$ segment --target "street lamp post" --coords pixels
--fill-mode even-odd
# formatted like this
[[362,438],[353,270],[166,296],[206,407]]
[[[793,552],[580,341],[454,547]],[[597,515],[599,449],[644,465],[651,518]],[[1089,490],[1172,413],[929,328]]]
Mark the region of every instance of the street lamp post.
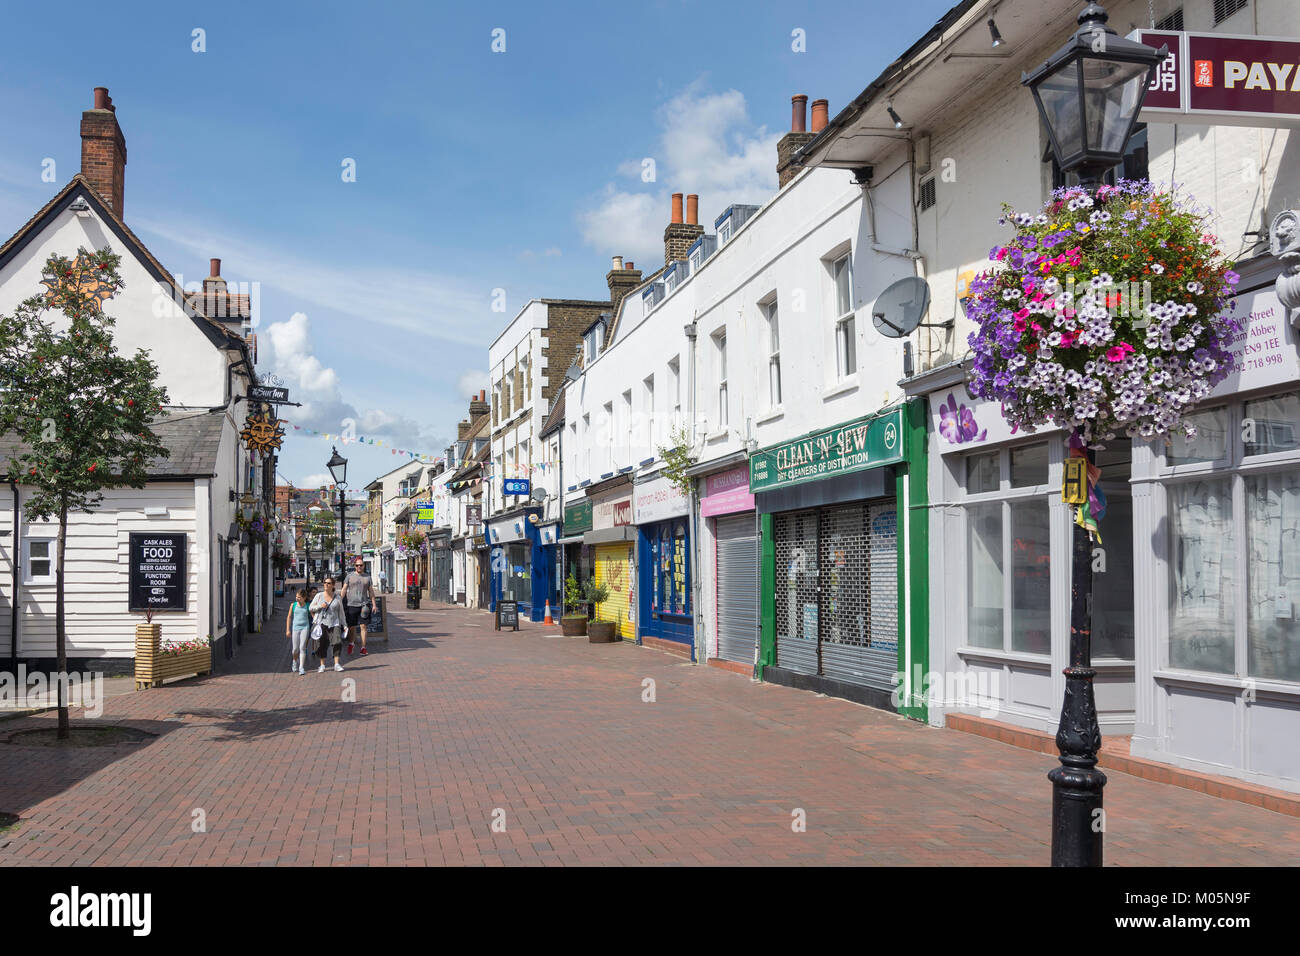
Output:
[[[1166,58],[1167,48],[1157,49],[1120,37],[1105,25],[1109,15],[1099,4],[1091,3],[1078,15],[1079,30],[1047,62],[1022,77],[1022,84],[1030,87],[1062,173],[1076,170],[1082,187],[1094,193],[1106,171],[1121,162],[1144,99],[1150,71]],[[1065,692],[1056,739],[1061,766],[1048,773],[1053,786],[1051,865],[1065,867],[1098,866],[1102,865],[1104,817],[1101,804],[1106,777],[1097,767],[1101,738],[1094,697],[1091,653],[1092,554],[1089,530],[1077,522],[1072,530],[1071,633]],[[1094,459],[1093,449],[1083,449],[1090,465]]]
[[346,517],[346,481],[347,459],[339,455],[336,447],[332,446],[332,455],[327,465],[339,493],[339,518],[340,522],[338,566],[342,572],[346,549],[346,529],[345,525]]

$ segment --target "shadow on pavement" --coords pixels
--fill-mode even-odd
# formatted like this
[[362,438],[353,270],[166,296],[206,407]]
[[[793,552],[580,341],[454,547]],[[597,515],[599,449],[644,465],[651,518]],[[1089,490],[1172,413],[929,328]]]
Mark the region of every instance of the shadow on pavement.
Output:
[[183,723],[152,720],[109,719],[99,720],[72,719],[69,724],[74,730],[78,727],[100,729],[110,726],[122,726],[150,734],[149,739],[96,746],[48,746],[23,744],[21,732],[57,727],[57,714],[51,713],[5,722],[0,731],[0,810],[23,815],[31,808],[79,784],[120,760],[146,750],[168,734],[182,728]]
[[214,742],[258,739],[326,723],[340,723],[372,720],[408,705],[397,703],[374,704],[361,702],[351,703],[336,700],[327,702],[315,701],[299,705],[269,709],[232,710],[227,708],[198,708],[180,711],[176,714],[189,724],[204,724],[220,732]]

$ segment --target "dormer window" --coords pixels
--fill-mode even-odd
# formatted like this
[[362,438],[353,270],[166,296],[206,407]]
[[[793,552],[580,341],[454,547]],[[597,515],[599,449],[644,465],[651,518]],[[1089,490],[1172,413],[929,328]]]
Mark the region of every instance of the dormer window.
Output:
[[588,330],[584,336],[584,356],[585,362],[589,363],[595,360],[604,344],[604,330],[603,323],[597,323]]

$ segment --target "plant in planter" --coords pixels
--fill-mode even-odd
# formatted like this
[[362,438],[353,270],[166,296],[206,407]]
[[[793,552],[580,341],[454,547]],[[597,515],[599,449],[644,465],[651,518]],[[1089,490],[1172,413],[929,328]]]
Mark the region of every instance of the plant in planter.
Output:
[[571,572],[565,581],[565,602],[566,612],[561,619],[562,633],[567,636],[579,636],[587,634],[588,612],[582,589],[579,585],[575,574]]
[[[615,638],[615,622],[596,619],[588,623],[587,632],[590,643],[606,643],[613,642]],[[609,587],[603,584],[599,584],[592,578],[585,582],[585,596],[592,607],[603,603],[609,599]]]
[[138,625],[136,631],[135,678],[137,690],[144,686],[157,687],[164,679],[195,674],[208,674],[211,670],[211,636],[164,643],[161,636],[161,625],[152,623],[151,619]]

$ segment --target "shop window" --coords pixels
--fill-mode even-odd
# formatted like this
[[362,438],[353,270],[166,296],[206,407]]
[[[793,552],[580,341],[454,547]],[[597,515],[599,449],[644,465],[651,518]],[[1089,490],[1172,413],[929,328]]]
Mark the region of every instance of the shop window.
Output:
[[1166,464],[1175,465],[1209,462],[1227,462],[1229,450],[1228,436],[1229,420],[1229,410],[1226,406],[1200,411],[1186,417],[1186,422],[1194,427],[1196,434],[1192,437],[1182,434],[1171,435],[1169,447],[1166,453]]
[[652,577],[651,608],[657,613],[680,615],[690,615],[688,541],[685,520],[660,526],[658,533],[651,541],[651,559],[655,572]]
[[1013,489],[1040,485],[1047,483],[1048,459],[1046,443],[1036,443],[1010,449],[1010,482]]
[[1300,392],[1291,392],[1282,395],[1245,402],[1242,434],[1245,455],[1253,456],[1300,450]]
[[1092,547],[1093,582],[1092,649],[1094,659],[1114,658],[1129,661],[1134,660],[1134,588],[1132,499],[1130,489],[1132,446],[1130,441],[1112,442],[1095,453],[1095,463],[1101,470],[1102,488],[1108,500],[1107,511],[1101,523],[1103,539]]
[[505,547],[506,566],[503,583],[503,599],[527,602],[531,600],[528,546],[523,544],[510,544]]
[[966,494],[973,494],[997,491],[1000,484],[1000,452],[995,451],[990,453],[969,455],[966,459]]
[[[1300,682],[1300,489],[1300,448],[1293,433],[1300,414],[1300,393],[1289,392],[1211,409],[1194,417],[1209,421],[1215,431],[1189,454],[1185,443],[1175,442],[1165,451],[1169,574],[1169,664],[1179,669],[1245,677]],[[1194,475],[1176,467],[1190,462]]]
[[979,496],[966,504],[967,618],[967,642],[974,647],[1047,655],[1051,647],[1050,593],[1050,518],[1046,441],[967,456],[963,464],[966,497]]
[[1224,478],[1175,485],[1169,489],[1169,529],[1173,546],[1171,552],[1171,587],[1169,621],[1171,666],[1224,674],[1233,672],[1234,617],[1232,596],[1235,572],[1235,549],[1233,533],[1231,480]]

